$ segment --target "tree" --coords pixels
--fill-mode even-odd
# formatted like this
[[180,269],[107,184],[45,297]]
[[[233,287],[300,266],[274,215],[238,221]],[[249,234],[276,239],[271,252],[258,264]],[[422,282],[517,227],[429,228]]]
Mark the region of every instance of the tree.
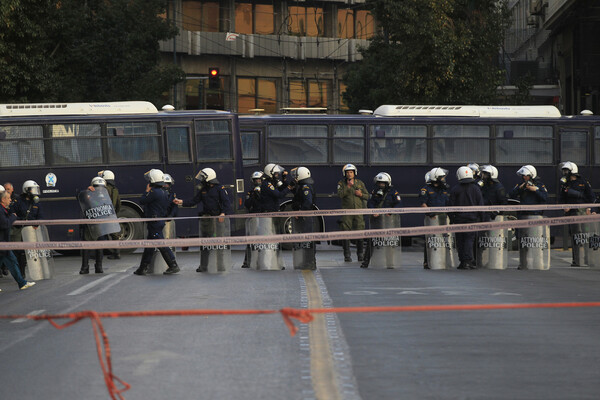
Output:
[[[159,105],[161,94],[183,78],[184,72],[177,66],[160,64],[159,41],[174,37],[178,31],[172,22],[161,17],[166,8],[167,0],[45,0],[53,16],[52,24],[47,24],[48,16],[44,11],[35,12],[24,4],[41,2],[32,0],[10,0],[23,15],[30,19],[33,32],[40,32],[39,36],[49,42],[38,46],[36,56],[46,62],[32,63],[33,56],[26,54],[14,68],[15,72],[26,67],[26,71],[36,70],[46,77],[48,84],[39,86],[38,94],[30,85],[17,96],[7,96],[5,92],[0,93],[1,101],[64,101],[68,102],[95,101],[147,100]],[[16,86],[32,80],[30,72],[29,76],[17,75]],[[18,38],[8,44],[14,47],[20,47]]]
[[493,0],[368,0],[367,5],[378,22],[381,29],[371,42],[368,48],[361,50],[362,60],[349,68],[344,77],[347,88],[344,98],[352,111],[367,107],[374,108],[382,104],[486,104],[494,101],[496,88],[502,81],[502,72],[495,64],[504,32],[509,22],[509,16],[505,2]]

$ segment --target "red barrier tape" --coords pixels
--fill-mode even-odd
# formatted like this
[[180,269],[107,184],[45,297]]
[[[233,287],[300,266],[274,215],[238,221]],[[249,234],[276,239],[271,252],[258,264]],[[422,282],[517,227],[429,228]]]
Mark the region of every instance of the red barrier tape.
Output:
[[[541,303],[507,304],[487,304],[443,305],[399,306],[377,307],[351,307],[308,309],[285,308],[278,310],[177,310],[122,312],[105,312],[85,311],[67,314],[49,315],[0,315],[0,319],[17,319],[48,320],[56,329],[64,329],[86,318],[91,318],[98,356],[108,391],[112,399],[124,399],[122,393],[130,389],[130,385],[113,374],[111,354],[108,337],[101,322],[101,318],[154,317],[181,316],[232,315],[281,314],[292,337],[299,331],[292,319],[295,319],[302,323],[309,323],[314,319],[313,314],[337,313],[392,312],[458,311],[494,310],[507,309],[575,308],[592,307],[600,307],[600,302],[577,302],[573,303]],[[68,321],[62,324],[55,323],[56,319],[68,319]],[[123,387],[118,390],[115,380]]]

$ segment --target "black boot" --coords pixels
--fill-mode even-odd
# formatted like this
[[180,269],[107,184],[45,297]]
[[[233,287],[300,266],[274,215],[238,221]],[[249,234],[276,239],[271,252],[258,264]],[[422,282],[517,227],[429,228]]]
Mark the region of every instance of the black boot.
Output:
[[352,260],[350,250],[350,244],[348,240],[344,240],[343,243],[344,262],[352,262]]
[[358,261],[363,261],[364,259],[364,243],[362,239],[357,239],[357,255]]
[[83,265],[83,263],[79,272],[79,274],[89,274],[89,265]]
[[99,274],[104,272],[102,266],[102,259],[103,257],[102,250],[98,250],[97,252],[96,250],[95,272],[95,273]]
[[148,272],[149,264],[140,264],[140,265],[136,271],[134,271],[134,274],[142,276],[147,274],[146,273]]
[[88,274],[89,272],[89,251],[87,250],[83,250],[81,251],[82,259],[82,265],[79,273],[82,274]]
[[167,270],[163,272],[163,274],[168,275],[180,272],[180,268],[179,268],[175,259],[171,260],[169,261],[171,262],[167,262],[168,268]]

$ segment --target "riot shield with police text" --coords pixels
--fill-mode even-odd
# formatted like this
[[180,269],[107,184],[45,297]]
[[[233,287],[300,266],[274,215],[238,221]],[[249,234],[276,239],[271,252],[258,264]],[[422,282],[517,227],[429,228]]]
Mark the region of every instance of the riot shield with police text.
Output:
[[[153,253],[149,268],[149,273],[162,275],[164,271],[168,268],[168,266],[158,249],[155,249],[154,253]],[[176,228],[175,221],[170,220],[165,222],[165,225],[163,229],[163,237],[166,239],[172,239],[176,238]],[[175,256],[176,251],[175,247],[170,247],[170,248]]]
[[[309,241],[307,242],[298,242],[293,244],[293,263],[294,269],[312,270],[316,270],[316,249],[315,242]],[[296,234],[317,232],[319,230],[317,220],[315,217],[295,217],[291,219],[292,223],[292,233]]]
[[[550,267],[550,237],[549,226],[534,226],[526,228],[518,229],[519,253],[519,269],[548,270]],[[520,219],[537,220],[544,218],[540,215],[530,215],[520,217]]]
[[[54,265],[52,254],[52,250],[46,249],[26,249],[25,253],[27,261],[27,267],[28,271],[27,275],[30,280],[35,281],[45,279],[50,279],[53,277]],[[49,242],[49,236],[45,225],[35,227],[31,226],[26,226],[21,230],[23,242]]]
[[[370,256],[369,261],[369,268],[392,269],[401,265],[401,240],[400,236],[389,236],[387,237],[372,237],[368,239],[369,252]],[[393,214],[389,215],[385,214],[377,217],[371,216],[370,221],[370,229],[392,229],[401,227],[400,214]]]
[[[201,272],[216,273],[228,272],[232,267],[231,246],[227,244],[216,244],[214,245],[204,245],[200,246],[200,268]],[[230,237],[230,220],[227,218],[202,218],[200,221],[200,237]]]
[[[426,235],[425,240],[425,244],[427,253],[429,269],[449,269],[457,265],[458,255],[457,255],[455,238],[453,233],[440,233],[436,234]],[[447,214],[443,213],[430,216],[425,216],[424,224],[427,226],[434,226],[449,225],[449,219]]]
[[[249,244],[249,257],[247,261],[249,267],[256,270],[282,270],[285,266],[280,244],[274,243],[259,242]],[[273,218],[264,218],[254,217],[246,220],[246,234],[249,236],[267,236],[276,235],[277,231],[277,221]]]
[[596,269],[600,269],[600,222],[596,222],[592,223],[586,223],[588,232],[587,241],[585,247],[585,258],[589,267]]
[[79,204],[85,218],[92,220],[115,220],[115,222],[108,223],[86,224],[85,230],[87,228],[91,240],[97,240],[97,238],[108,234],[120,232],[120,225],[117,221],[117,217],[110,197],[105,187],[97,186],[94,191],[86,190],[80,192],[78,196]]
[[[508,231],[505,229],[496,229],[498,230],[482,231],[478,232],[476,240],[476,263],[479,268],[488,269],[506,269],[508,264],[508,252],[507,243]],[[504,221],[504,216],[498,214],[493,221],[496,222],[500,222]]]
[[[583,266],[588,264],[586,248],[589,236],[594,224],[582,223],[580,224],[570,224],[568,227],[571,241],[572,255],[572,266]],[[575,215],[586,215],[586,209],[575,209]]]

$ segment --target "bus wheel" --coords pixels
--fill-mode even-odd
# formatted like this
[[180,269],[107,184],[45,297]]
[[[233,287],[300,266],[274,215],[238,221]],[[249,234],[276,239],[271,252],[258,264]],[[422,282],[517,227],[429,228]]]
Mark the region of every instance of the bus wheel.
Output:
[[[118,240],[140,240],[144,239],[144,222],[120,222],[121,231],[115,234],[118,236]],[[140,218],[141,216],[136,210],[130,207],[126,206],[122,206],[118,214],[118,218]],[[124,248],[120,250],[123,253],[131,253],[136,250],[133,248]]]

